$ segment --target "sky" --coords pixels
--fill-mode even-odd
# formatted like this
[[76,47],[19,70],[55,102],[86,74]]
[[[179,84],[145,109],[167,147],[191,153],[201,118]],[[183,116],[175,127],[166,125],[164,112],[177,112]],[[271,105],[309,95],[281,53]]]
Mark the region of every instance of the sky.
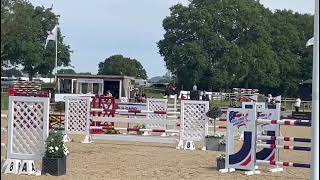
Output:
[[[170,14],[169,8],[177,3],[188,4],[188,0],[54,0],[53,11],[61,16],[59,20],[59,25],[62,33],[65,37],[65,42],[70,45],[73,52],[71,55],[71,64],[74,68],[76,72],[90,72],[94,74],[98,73],[98,64],[103,61],[108,57],[117,54],[121,54],[125,56],[139,60],[146,70],[149,78],[156,76],[163,76],[167,71],[162,57],[161,57],[156,43],[163,38],[165,32],[162,27],[162,22],[164,18]],[[296,12],[314,14],[314,0],[259,0],[262,4],[272,10],[277,9],[290,9]],[[53,1],[51,0],[29,0],[33,5],[38,6],[50,7]]]

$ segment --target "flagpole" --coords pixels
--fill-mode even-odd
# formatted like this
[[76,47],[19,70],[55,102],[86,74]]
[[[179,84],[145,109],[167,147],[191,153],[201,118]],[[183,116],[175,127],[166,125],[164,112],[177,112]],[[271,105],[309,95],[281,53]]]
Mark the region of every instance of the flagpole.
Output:
[[312,91],[312,144],[311,146],[312,150],[312,155],[311,162],[312,160],[311,171],[311,179],[314,180],[318,180],[319,178],[319,0],[315,0],[315,4],[314,25],[314,35],[313,56],[313,70]]
[[58,34],[58,30],[56,30],[57,32],[56,31],[55,44],[55,73],[54,71],[55,75],[55,81],[57,84],[57,56],[58,54],[57,47],[58,41],[57,43],[58,37],[57,39]]
[[58,45],[57,47],[58,41],[57,43],[58,39],[57,37],[58,35],[58,29],[57,32],[55,39],[55,73],[57,76],[57,56],[58,52],[57,49]]

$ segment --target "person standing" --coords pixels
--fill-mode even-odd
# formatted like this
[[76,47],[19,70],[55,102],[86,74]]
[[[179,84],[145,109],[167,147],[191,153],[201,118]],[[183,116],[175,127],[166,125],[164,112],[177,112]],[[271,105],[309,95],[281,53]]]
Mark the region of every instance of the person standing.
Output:
[[111,90],[107,90],[106,97],[112,97],[112,95],[110,91]]
[[295,101],[294,107],[295,105],[295,111],[298,112],[299,112],[299,111],[301,104],[301,100],[299,96]]
[[271,104],[272,100],[273,99],[271,94],[268,94],[267,103],[270,104]]

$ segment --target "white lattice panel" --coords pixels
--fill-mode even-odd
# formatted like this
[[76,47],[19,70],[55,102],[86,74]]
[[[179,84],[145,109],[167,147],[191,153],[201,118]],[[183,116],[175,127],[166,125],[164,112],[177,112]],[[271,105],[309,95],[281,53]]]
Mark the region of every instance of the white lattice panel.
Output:
[[[162,111],[167,112],[167,99],[160,99],[148,98],[147,101],[147,109],[150,111]],[[166,120],[167,116],[166,114],[148,114],[147,117],[149,119],[162,121],[160,120]],[[146,124],[146,128],[151,128],[149,129],[156,128],[166,128],[166,126],[165,125],[155,124]]]
[[45,97],[32,97],[10,96],[9,99],[9,106],[8,129],[8,145],[7,158],[10,159],[40,160],[43,156],[45,152],[45,141],[48,136],[49,126],[49,98]]
[[181,103],[181,124],[180,126],[181,130],[180,139],[183,140],[203,141],[205,137],[208,133],[208,118],[206,115],[209,109],[209,102],[207,101],[198,101],[182,100]]
[[90,97],[66,97],[65,106],[65,128],[66,134],[88,134],[90,125],[90,119],[89,121],[90,115]]

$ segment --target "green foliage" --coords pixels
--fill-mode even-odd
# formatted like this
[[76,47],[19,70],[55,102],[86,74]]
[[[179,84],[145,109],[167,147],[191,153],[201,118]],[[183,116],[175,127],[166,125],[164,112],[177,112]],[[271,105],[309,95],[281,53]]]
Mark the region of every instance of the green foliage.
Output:
[[235,87],[256,88],[262,92],[269,93],[287,95],[296,94],[297,84],[303,80],[311,78],[312,58],[312,48],[305,48],[306,41],[313,36],[313,17],[309,15],[302,15],[288,10],[272,12],[261,5],[259,1],[251,0],[225,0],[221,1],[203,0],[193,0],[187,7],[180,4],[174,6],[170,8],[171,14],[163,20],[163,27],[165,30],[164,38],[158,42],[159,52],[163,56],[167,67],[177,79],[177,84],[187,90],[192,89],[193,84],[197,84],[199,89],[203,89],[209,91],[229,90]]
[[206,138],[210,138],[219,139],[223,139],[226,137],[223,135],[219,134],[215,134],[213,135],[207,135]]
[[133,128],[144,129],[147,127],[143,124],[139,124],[135,126],[133,126],[135,127]]
[[[45,50],[44,46],[48,34],[58,22],[58,15],[56,15],[50,10],[40,6],[35,7],[27,1],[21,0],[3,0],[1,3],[1,56],[2,66],[7,67],[19,65],[23,67],[23,72],[29,73],[29,78],[33,78],[37,73],[44,76],[52,73],[55,65],[55,43],[50,42]],[[70,59],[70,47],[63,42],[64,38],[59,30],[58,32],[58,66],[64,65],[65,66],[69,65]]]
[[111,129],[113,130],[108,130],[104,133],[107,134],[121,134],[119,130],[117,130]]
[[15,68],[13,68],[9,69],[1,70],[1,76],[4,77],[22,77],[22,75],[21,71],[20,71]]
[[219,157],[218,155],[216,159],[219,160],[225,160],[226,156],[225,154],[219,154]]
[[8,110],[9,102],[9,97],[7,93],[1,93],[1,110]]
[[52,133],[51,131],[46,141],[46,148],[45,157],[50,158],[62,158],[66,156],[69,152],[64,144],[63,140],[63,136],[62,132],[58,131],[53,131]]
[[57,71],[57,74],[78,74],[72,69],[61,69]]
[[215,119],[219,117],[223,114],[220,108],[215,106],[211,108],[210,109],[206,114],[207,116],[213,119]]
[[[145,124],[136,124],[138,125],[134,126],[134,128],[141,129],[145,129],[146,128]],[[138,135],[142,135],[144,133],[142,131],[138,131],[137,133]]]
[[164,90],[162,89],[153,89],[146,88],[144,89],[144,93],[145,93],[147,97],[159,98],[163,98],[164,94]]
[[83,75],[92,75],[92,73],[90,72],[81,72],[76,74]]
[[99,62],[99,67],[98,74],[101,75],[123,75],[130,76],[142,79],[147,79],[147,75],[145,70],[141,64],[140,62],[135,59],[128,58],[121,55],[113,55],[108,58],[103,62]]

